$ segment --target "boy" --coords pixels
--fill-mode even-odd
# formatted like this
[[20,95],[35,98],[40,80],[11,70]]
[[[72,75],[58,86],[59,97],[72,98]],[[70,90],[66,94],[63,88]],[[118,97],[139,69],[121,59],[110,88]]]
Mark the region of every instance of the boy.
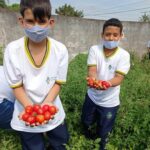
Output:
[[12,90],[9,86],[5,77],[3,67],[4,66],[0,66],[0,128],[5,129],[11,129],[10,125],[10,121],[11,121],[14,108],[14,102],[15,98],[13,94]]
[[[4,70],[8,81],[16,97],[15,106],[13,116],[11,123],[11,127],[15,130],[19,131],[21,139],[22,145],[22,150],[45,150],[43,138],[43,132],[47,132],[48,139],[51,146],[53,150],[64,150],[66,144],[68,140],[68,133],[66,125],[64,122],[65,117],[65,113],[61,102],[59,97],[59,93],[61,88],[61,84],[63,84],[66,82],[66,78],[68,65],[68,53],[66,48],[64,45],[49,37],[47,37],[49,29],[49,27],[53,27],[54,21],[51,17],[51,5],[49,0],[21,0],[20,5],[20,12],[22,16],[19,19],[20,23],[25,30],[26,36],[18,40],[11,42],[7,47],[5,51],[4,60]],[[26,106],[37,104],[43,105],[45,104],[54,105],[58,108],[58,111],[53,120],[52,120],[47,124],[42,125],[33,127],[27,126],[25,124],[21,119],[23,111],[26,107]]]
[[123,28],[122,23],[117,19],[113,18],[109,20],[108,20],[104,23],[102,35],[103,43],[104,44],[100,45],[92,46],[89,52],[88,57],[87,63],[88,65],[88,77],[93,79],[98,82],[101,83],[97,89],[95,88],[88,88],[88,89],[82,111],[82,121],[84,125],[85,129],[85,132],[86,136],[90,136],[90,127],[96,120],[98,129],[97,132],[98,136],[101,138],[100,147],[101,150],[105,149],[106,141],[107,141],[108,133],[111,132],[115,119],[117,111],[119,107],[120,101],[119,102],[120,85],[128,71],[129,71],[130,65],[130,58],[129,53],[120,47],[118,47],[119,41],[121,40],[122,36],[122,32]]

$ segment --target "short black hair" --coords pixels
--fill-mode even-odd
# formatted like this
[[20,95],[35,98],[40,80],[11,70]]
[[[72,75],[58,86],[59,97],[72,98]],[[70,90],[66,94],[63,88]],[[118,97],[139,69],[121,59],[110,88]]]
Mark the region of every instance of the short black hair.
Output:
[[120,28],[120,33],[122,33],[123,27],[123,26],[120,20],[115,18],[112,18],[108,20],[104,23],[103,28],[103,34],[105,30],[108,26],[115,26],[119,28]]
[[23,17],[24,17],[24,11],[27,9],[31,9],[35,18],[37,19],[37,18],[41,20],[45,17],[46,17],[50,18],[51,16],[51,5],[50,0],[21,0],[20,3],[20,12]]

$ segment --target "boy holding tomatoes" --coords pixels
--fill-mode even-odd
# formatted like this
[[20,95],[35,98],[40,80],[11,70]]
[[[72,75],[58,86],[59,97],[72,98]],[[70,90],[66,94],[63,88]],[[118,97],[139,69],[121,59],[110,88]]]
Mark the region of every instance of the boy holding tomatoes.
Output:
[[[49,29],[54,26],[54,21],[51,17],[51,5],[49,0],[20,0],[20,12],[22,16],[19,19],[20,23],[24,30],[26,34],[26,36],[19,39],[10,43],[6,48],[4,56],[4,70],[8,81],[14,93],[16,98],[13,116],[11,123],[11,127],[19,132],[21,138],[22,146],[22,150],[45,150],[45,147],[43,139],[43,132],[46,132],[51,146],[53,150],[64,150],[66,144],[68,140],[68,133],[66,125],[64,122],[65,117],[65,113],[60,99],[59,94],[61,87],[66,81],[67,72],[68,64],[68,52],[65,46],[61,43],[49,37],[48,38]],[[44,123],[43,118],[43,108],[48,105],[50,107],[54,105],[56,106],[58,110],[53,119]],[[30,115],[30,119],[26,120],[27,124],[22,120],[25,113],[29,113],[27,114]],[[39,104],[41,108],[37,108],[39,112],[35,112],[35,104]]]
[[88,65],[88,77],[87,79],[89,87],[86,95],[85,100],[82,111],[82,121],[85,128],[85,132],[86,136],[90,137],[90,126],[95,122],[97,122],[97,132],[96,132],[101,139],[100,146],[100,150],[104,150],[107,141],[108,135],[111,131],[115,121],[116,114],[118,110],[120,103],[119,96],[120,90],[120,86],[125,76],[128,72],[130,67],[130,56],[128,52],[123,49],[118,45],[123,35],[122,31],[123,29],[122,23],[117,19],[113,18],[108,20],[104,23],[102,34],[103,41],[102,45],[98,45],[92,46],[89,51],[87,63]]

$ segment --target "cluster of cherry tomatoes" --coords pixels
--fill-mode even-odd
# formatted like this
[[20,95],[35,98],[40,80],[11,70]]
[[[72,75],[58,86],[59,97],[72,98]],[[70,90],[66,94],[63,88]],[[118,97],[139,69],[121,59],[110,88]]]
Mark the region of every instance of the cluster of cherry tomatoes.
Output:
[[25,122],[25,124],[33,127],[36,126],[42,125],[46,123],[48,123],[48,121],[54,118],[54,116],[57,112],[57,108],[53,105],[51,106],[46,104],[42,106],[41,106],[37,104],[32,105],[34,106],[30,105],[25,107],[25,112],[23,114],[21,119]]
[[94,88],[98,90],[105,90],[109,88],[111,86],[109,82],[100,80],[97,80],[93,78],[87,77],[86,80],[87,80],[87,84],[90,88]]

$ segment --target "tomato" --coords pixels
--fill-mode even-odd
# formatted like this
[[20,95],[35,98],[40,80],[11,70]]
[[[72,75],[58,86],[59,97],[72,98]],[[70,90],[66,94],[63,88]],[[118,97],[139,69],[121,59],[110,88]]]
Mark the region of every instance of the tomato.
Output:
[[25,111],[26,113],[31,114],[33,111],[33,107],[30,105],[25,107]]
[[49,111],[45,111],[47,112],[44,112],[44,119],[46,120],[50,120],[51,118],[51,113]]
[[29,116],[27,120],[27,121],[30,125],[35,123],[35,117],[33,116]]
[[34,110],[31,115],[34,116],[38,115],[37,114],[36,110],[35,112]]
[[34,104],[36,105],[33,105],[33,110],[36,112],[42,107],[38,104]]
[[109,88],[110,86],[110,84],[106,81],[102,81],[102,86],[106,86],[104,87]]
[[27,120],[30,115],[28,113],[24,113],[22,116],[22,120],[24,121],[28,121]]
[[49,113],[50,111],[51,115],[54,115],[57,111],[56,107],[54,106],[50,106],[49,109]]
[[49,110],[49,105],[46,104],[42,106],[42,110],[45,112]]
[[37,111],[38,116],[39,115],[43,115],[44,111],[43,112],[42,108],[39,108]]
[[42,124],[44,121],[44,115],[37,115],[36,118],[36,122]]

